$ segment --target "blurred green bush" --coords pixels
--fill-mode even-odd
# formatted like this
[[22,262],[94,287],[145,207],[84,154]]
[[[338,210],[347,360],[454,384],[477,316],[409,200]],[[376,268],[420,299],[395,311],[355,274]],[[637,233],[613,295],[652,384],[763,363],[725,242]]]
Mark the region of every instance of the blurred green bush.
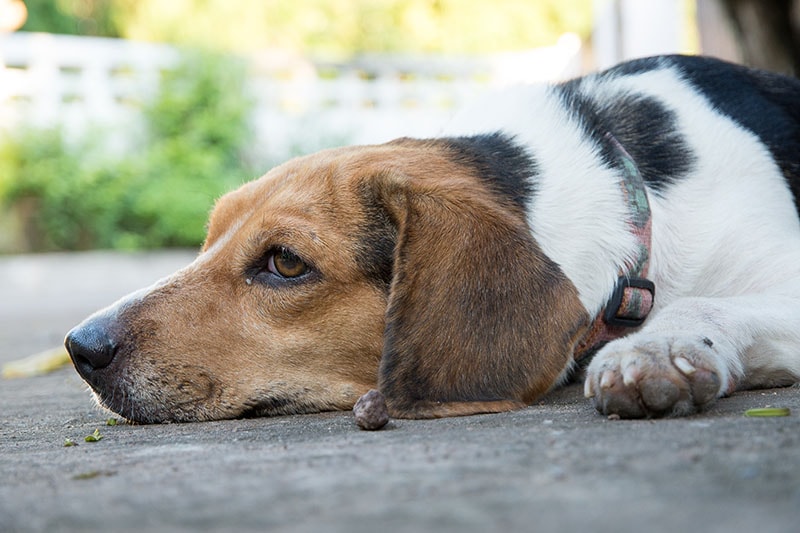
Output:
[[251,138],[248,117],[253,103],[244,90],[245,68],[229,58],[197,53],[189,55],[176,70],[164,74],[157,97],[143,108],[147,132],[145,143],[121,157],[103,156],[101,131],[80,140],[67,139],[60,130],[27,130],[0,141],[0,202],[6,210],[6,226],[10,215],[23,242],[15,247],[27,251],[74,250],[98,248],[136,249],[144,248],[196,246],[202,242],[208,213],[216,198],[254,176],[255,170],[245,156],[247,141]]

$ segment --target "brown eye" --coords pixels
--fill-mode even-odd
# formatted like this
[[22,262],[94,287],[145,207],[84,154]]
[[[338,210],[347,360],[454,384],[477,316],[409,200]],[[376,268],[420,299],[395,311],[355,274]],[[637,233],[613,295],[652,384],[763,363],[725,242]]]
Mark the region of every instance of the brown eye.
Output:
[[269,256],[267,268],[271,273],[284,278],[296,278],[306,274],[309,270],[309,266],[296,255],[286,248],[281,248],[276,250]]

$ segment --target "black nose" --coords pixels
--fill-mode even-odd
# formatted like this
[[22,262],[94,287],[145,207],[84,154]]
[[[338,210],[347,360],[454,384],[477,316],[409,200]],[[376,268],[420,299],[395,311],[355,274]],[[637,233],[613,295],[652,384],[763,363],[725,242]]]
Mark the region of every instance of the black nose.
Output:
[[117,350],[117,345],[111,337],[103,320],[90,319],[68,332],[65,341],[65,346],[78,372],[86,379],[95,370],[105,368],[112,362]]

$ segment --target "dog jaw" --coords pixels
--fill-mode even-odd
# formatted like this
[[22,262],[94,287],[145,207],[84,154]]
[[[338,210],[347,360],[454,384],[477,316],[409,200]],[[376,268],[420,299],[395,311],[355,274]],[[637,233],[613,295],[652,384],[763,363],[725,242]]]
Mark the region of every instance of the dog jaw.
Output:
[[[101,405],[135,422],[191,421],[350,409],[362,394],[382,383],[393,415],[415,417],[448,416],[519,408],[548,390],[569,363],[573,340],[589,321],[570,282],[538,250],[528,230],[521,205],[503,200],[470,166],[457,162],[450,147],[439,143],[405,140],[376,147],[357,147],[328,151],[291,161],[220,199],[212,213],[206,242],[196,261],[148,290],[137,293],[100,314],[117,350],[112,362],[85,375]],[[504,267],[476,276],[483,252],[508,261],[523,277],[496,282]],[[286,252],[306,266],[297,277],[283,278],[273,270],[276,251]]]

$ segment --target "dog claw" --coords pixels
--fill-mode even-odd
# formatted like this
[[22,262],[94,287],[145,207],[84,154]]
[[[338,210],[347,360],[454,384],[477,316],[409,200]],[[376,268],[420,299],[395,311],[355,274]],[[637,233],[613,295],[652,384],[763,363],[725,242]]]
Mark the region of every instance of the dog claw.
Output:
[[591,378],[587,378],[584,383],[584,397],[588,399],[595,397],[596,393],[595,393],[593,381]]
[[634,366],[628,366],[623,373],[623,382],[625,386],[629,387],[637,383],[639,378],[639,374],[638,369]]
[[608,389],[612,387],[614,382],[614,374],[611,370],[607,370],[601,375],[600,386],[601,389]]
[[689,360],[681,356],[675,357],[673,362],[680,372],[687,376],[691,376],[695,374],[697,370],[695,366],[691,364]]

